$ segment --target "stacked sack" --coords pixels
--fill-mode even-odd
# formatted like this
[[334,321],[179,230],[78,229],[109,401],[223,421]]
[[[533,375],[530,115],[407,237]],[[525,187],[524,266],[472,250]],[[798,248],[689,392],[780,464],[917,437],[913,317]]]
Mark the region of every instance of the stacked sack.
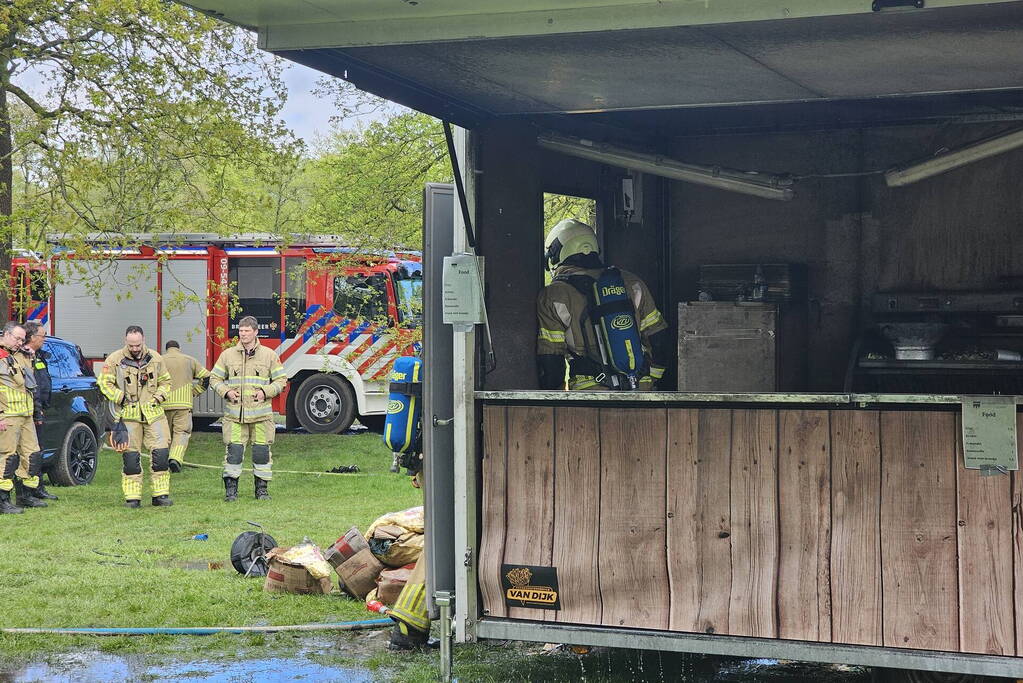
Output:
[[425,525],[423,507],[419,506],[404,511],[385,514],[375,521],[364,536],[354,527],[338,540],[325,552],[325,558],[338,574],[341,588],[356,598],[367,602],[378,601],[389,606],[397,599],[424,547],[424,529]]

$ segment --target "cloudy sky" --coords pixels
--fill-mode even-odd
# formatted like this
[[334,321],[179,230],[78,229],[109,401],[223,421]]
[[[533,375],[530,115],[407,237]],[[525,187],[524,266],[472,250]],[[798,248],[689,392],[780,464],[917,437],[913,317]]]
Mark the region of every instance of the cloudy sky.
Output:
[[313,91],[320,73],[302,65],[292,64],[285,70],[284,79],[288,89],[288,99],[282,113],[284,119],[295,134],[310,143],[314,142],[316,135],[326,134],[330,128],[330,117],[335,111],[330,99],[314,95]]
[[[288,90],[288,97],[281,116],[294,133],[312,146],[315,146],[316,138],[329,132],[331,128],[330,118],[336,111],[332,99],[314,94],[320,72],[298,64],[288,62],[283,75],[283,79]],[[387,108],[348,119],[341,123],[342,127],[353,127],[395,114],[404,109],[396,104]]]

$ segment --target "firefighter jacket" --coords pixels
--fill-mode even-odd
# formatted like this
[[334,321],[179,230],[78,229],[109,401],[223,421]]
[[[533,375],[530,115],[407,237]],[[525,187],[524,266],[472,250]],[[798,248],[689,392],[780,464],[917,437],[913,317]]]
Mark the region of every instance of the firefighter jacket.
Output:
[[127,421],[152,423],[164,415],[163,404],[170,391],[171,378],[160,354],[144,347],[139,359],[133,358],[126,347],[108,355],[98,380],[102,394],[114,405],[115,416]]
[[[229,391],[234,390],[240,394],[240,400],[233,402],[225,400],[225,417],[239,423],[251,423],[263,421],[273,416],[270,399],[282,392],[287,384],[286,373],[276,352],[261,345],[258,341],[250,351],[246,351],[240,343],[223,351],[211,372],[210,385],[224,399]],[[263,390],[265,400],[257,400],[257,390]]]
[[[593,377],[601,364],[600,350],[593,326],[588,317],[589,301],[571,283],[556,280],[559,276],[584,275],[597,279],[604,269],[587,269],[570,265],[563,265],[555,270],[554,281],[540,292],[537,302],[538,332],[537,355],[561,355],[570,359],[570,390],[594,389],[600,383]],[[649,366],[647,372],[650,379],[655,381],[663,377],[664,367],[650,364],[651,354],[650,337],[668,326],[656,306],[652,296],[644,282],[632,273],[620,269],[623,281],[635,310],[645,357]],[[594,369],[589,371],[580,371],[580,363],[573,367],[572,359],[585,359],[585,364]]]
[[176,348],[170,348],[163,355],[164,363],[171,377],[171,388],[166,400],[163,404],[164,409],[192,409],[194,397],[202,394],[205,390],[210,372],[195,359]]
[[17,417],[32,416],[34,412],[34,403],[33,394],[35,383],[30,367],[27,362],[19,359],[20,353],[13,354],[6,349],[0,348],[0,417]]

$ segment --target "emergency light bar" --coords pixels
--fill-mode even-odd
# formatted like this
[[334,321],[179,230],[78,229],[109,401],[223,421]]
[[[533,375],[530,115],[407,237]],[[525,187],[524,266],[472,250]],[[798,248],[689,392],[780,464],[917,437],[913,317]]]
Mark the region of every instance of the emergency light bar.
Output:
[[743,171],[685,163],[658,155],[646,154],[603,143],[553,134],[543,134],[537,137],[538,145],[542,148],[581,158],[682,181],[775,200],[787,201],[793,199],[792,179],[786,176]]

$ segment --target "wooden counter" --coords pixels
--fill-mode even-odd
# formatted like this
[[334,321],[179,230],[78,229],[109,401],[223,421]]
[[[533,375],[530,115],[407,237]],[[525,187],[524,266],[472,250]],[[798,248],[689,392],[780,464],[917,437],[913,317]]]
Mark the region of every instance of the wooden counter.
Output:
[[[796,405],[672,407],[644,401],[629,405],[489,402],[484,405],[483,510],[479,573],[484,606],[488,615],[574,623],[1008,655],[1023,654],[1023,540],[1019,516],[1022,493],[1018,474],[986,477],[962,467],[957,409],[920,406],[830,407]],[[552,611],[504,607],[500,579],[502,562],[557,567],[562,610]]]

